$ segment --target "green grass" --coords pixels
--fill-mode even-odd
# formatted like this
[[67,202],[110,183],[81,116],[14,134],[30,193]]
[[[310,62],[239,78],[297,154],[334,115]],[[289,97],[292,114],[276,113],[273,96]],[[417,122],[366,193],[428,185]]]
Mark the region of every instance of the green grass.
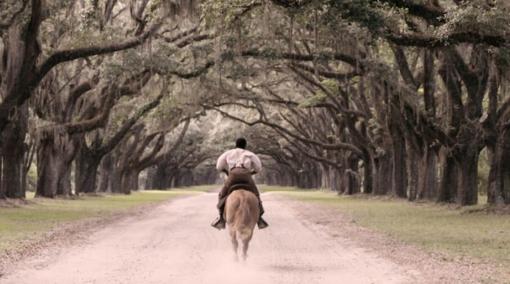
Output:
[[383,233],[408,243],[417,245],[426,250],[446,253],[451,256],[469,256],[484,259],[493,260],[508,267],[510,263],[510,215],[489,214],[482,212],[466,213],[473,208],[454,209],[430,203],[414,203],[398,200],[392,200],[370,199],[365,197],[347,196],[339,196],[332,192],[316,191],[291,191],[287,190],[281,194],[304,201],[323,204],[337,209],[351,217],[357,224]]
[[222,185],[216,185],[212,184],[214,185],[201,185],[189,187],[186,187],[171,189],[168,190],[172,191],[176,190],[191,191],[208,192],[213,190],[221,188]]
[[77,199],[43,199],[33,198],[33,194],[27,194],[28,205],[23,205],[16,208],[4,208],[0,207],[0,253],[8,248],[15,248],[18,242],[24,240],[37,239],[38,236],[53,229],[61,224],[88,218],[106,217],[118,212],[122,212],[138,206],[159,202],[180,196],[192,194],[196,194],[205,189],[197,188],[189,188],[187,189],[160,191],[152,190],[148,191],[134,192],[129,195],[84,196]]
[[305,190],[294,188],[296,187],[280,186],[275,186],[261,185],[257,185],[261,193],[262,192],[281,192],[296,191],[300,192]]

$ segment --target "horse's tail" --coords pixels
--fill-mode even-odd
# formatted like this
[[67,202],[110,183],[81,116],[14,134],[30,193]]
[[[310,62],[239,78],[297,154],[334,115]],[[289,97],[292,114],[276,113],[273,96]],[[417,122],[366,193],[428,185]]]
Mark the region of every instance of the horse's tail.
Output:
[[238,234],[239,239],[244,242],[250,240],[252,236],[253,232],[253,228],[252,228],[246,224],[250,224],[252,217],[251,215],[256,212],[252,212],[249,200],[246,198],[241,201],[240,208],[242,208],[239,213],[241,215],[239,219]]
[[232,240],[234,244],[234,250],[237,251],[237,240],[241,241],[243,245],[243,257],[246,258],[246,254],[248,249],[249,243],[253,235],[253,231],[259,216],[258,199],[254,193],[244,190],[233,191],[227,199],[226,210],[227,222]]

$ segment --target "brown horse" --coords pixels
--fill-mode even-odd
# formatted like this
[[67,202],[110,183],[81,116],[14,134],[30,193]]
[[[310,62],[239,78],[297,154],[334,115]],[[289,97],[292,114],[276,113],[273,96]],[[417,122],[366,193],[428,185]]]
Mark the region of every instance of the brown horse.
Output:
[[226,201],[226,210],[225,208],[227,225],[235,255],[235,259],[238,260],[238,247],[239,245],[238,240],[242,242],[243,260],[246,260],[249,243],[253,235],[253,231],[258,219],[260,213],[258,198],[251,192],[243,189],[239,189],[232,192],[228,197]]

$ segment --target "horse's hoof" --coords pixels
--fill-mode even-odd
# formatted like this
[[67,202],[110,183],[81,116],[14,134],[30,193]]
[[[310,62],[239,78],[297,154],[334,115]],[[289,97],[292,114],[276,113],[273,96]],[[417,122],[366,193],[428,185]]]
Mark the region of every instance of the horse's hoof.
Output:
[[258,221],[257,225],[259,229],[264,229],[268,227],[269,226],[267,222],[260,217],[259,221]]

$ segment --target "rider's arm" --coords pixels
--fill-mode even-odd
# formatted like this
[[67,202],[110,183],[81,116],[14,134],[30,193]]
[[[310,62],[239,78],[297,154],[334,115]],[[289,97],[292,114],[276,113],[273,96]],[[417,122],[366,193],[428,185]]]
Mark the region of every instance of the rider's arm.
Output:
[[216,168],[218,171],[223,172],[227,171],[228,173],[228,167],[226,158],[227,152],[225,152],[219,157],[217,161]]
[[252,158],[253,170],[252,174],[255,174],[261,171],[262,165],[260,160],[257,155],[253,154]]

